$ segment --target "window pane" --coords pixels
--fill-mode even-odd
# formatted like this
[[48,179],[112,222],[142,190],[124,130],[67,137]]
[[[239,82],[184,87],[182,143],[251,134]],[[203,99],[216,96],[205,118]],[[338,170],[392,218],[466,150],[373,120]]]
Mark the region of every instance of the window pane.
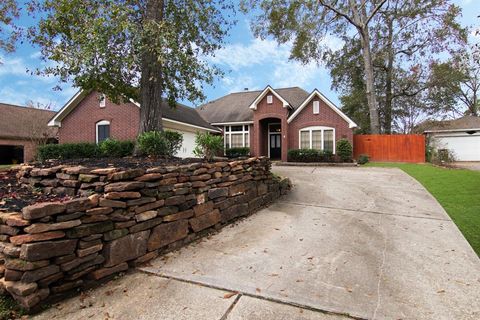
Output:
[[249,133],[245,133],[245,147],[249,147],[250,146],[249,143]]
[[235,131],[242,131],[243,126],[239,125],[241,126],[231,126],[231,130],[232,132]]
[[310,131],[301,131],[300,134],[300,148],[305,149],[309,149],[310,147]]
[[276,146],[277,148],[281,148],[281,135],[276,135]]
[[320,150],[322,147],[321,138],[322,140],[321,134],[321,130],[313,130],[312,133],[312,149],[316,149]]
[[324,133],[324,150],[332,152],[334,151],[333,148],[334,137],[333,136],[333,130],[325,130]]
[[101,142],[109,138],[109,125],[99,125],[98,128],[98,142]]
[[242,142],[243,135],[241,134],[231,134],[231,148],[234,148],[243,147],[243,140]]
[[249,126],[247,125],[244,126],[244,131],[249,131]]
[[229,139],[229,134],[225,134],[224,138],[225,140],[225,147],[226,149],[230,148]]
[[225,132],[229,132],[230,127],[229,126],[225,126]]

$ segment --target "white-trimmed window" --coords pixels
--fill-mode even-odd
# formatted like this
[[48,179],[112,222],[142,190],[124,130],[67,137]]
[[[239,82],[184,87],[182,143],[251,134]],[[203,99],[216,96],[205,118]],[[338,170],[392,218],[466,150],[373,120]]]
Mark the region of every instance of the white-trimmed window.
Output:
[[229,126],[224,126],[224,143],[225,149],[233,148],[246,147],[250,147],[249,130],[249,125],[231,125]]
[[335,154],[335,139],[334,141],[335,133],[335,129],[330,127],[314,126],[300,129],[299,134],[299,147],[302,149],[315,149],[329,151]]
[[273,102],[273,96],[271,95],[267,95],[267,104],[272,104]]
[[318,101],[313,101],[313,114],[319,114],[320,108],[320,102]]
[[103,120],[96,123],[96,143],[99,143],[109,138],[110,136],[110,122],[107,120]]
[[99,107],[101,108],[105,108],[106,104],[106,95],[104,94],[100,94],[99,99]]

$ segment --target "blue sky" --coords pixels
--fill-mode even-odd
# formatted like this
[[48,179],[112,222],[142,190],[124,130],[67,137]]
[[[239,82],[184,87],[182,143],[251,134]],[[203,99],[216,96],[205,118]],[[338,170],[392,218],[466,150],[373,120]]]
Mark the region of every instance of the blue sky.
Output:
[[[315,63],[304,65],[288,59],[290,49],[288,45],[278,46],[274,40],[268,39],[264,41],[254,38],[249,28],[249,16],[238,14],[238,23],[232,30],[226,46],[216,54],[215,58],[211,60],[225,71],[225,76],[216,80],[213,86],[206,87],[205,92],[208,101],[215,99],[231,92],[240,91],[247,87],[251,90],[262,89],[269,84],[276,88],[294,86],[299,86],[309,91],[317,88],[333,101],[338,104],[338,94],[330,89],[330,79],[328,71],[324,66],[319,66]],[[15,53],[7,54],[0,53],[0,58],[4,63],[0,68],[0,102],[23,105],[30,101],[43,104],[50,104],[54,110],[60,109],[77,90],[66,83],[62,85],[63,90],[59,91],[52,90],[59,83],[55,78],[32,75],[28,71],[42,66],[42,62],[39,57],[39,50],[27,43],[19,45]],[[458,0],[454,2],[463,9],[463,15],[460,21],[465,26],[480,26],[480,21],[477,17],[480,13],[480,0]],[[329,46],[334,48],[340,45],[335,39],[327,39]],[[27,24],[32,22],[23,17],[19,24]],[[184,101],[188,106],[193,104]]]

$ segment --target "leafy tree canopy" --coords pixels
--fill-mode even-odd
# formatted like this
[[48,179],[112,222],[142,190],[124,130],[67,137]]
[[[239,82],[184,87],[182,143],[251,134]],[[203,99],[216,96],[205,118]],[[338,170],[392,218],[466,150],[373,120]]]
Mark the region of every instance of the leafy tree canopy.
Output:
[[75,86],[88,90],[92,89],[99,90],[115,101],[125,98],[132,98],[142,103],[140,132],[161,129],[161,100],[165,96],[172,107],[178,99],[196,101],[204,99],[202,87],[204,83],[211,83],[214,77],[221,73],[219,69],[206,63],[204,57],[211,55],[224,44],[224,39],[232,23],[233,5],[224,0],[44,0],[35,3],[34,8],[39,14],[40,23],[29,30],[29,36],[32,42],[40,46],[43,59],[58,62],[54,65],[49,64],[38,73],[57,76],[63,81],[72,81]]

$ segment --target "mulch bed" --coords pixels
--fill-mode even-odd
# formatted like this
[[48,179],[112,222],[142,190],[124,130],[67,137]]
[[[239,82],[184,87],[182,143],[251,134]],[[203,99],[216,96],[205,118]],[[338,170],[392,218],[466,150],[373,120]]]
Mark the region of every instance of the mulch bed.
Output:
[[161,158],[137,157],[126,157],[122,158],[93,158],[79,159],[57,160],[50,160],[44,163],[38,163],[34,165],[37,167],[50,167],[60,165],[69,165],[74,166],[79,165],[91,168],[96,167],[100,168],[113,167],[121,169],[146,168],[167,165],[177,165],[195,163],[204,161],[203,159],[195,158],[167,158],[169,159]]
[[39,202],[61,201],[71,199],[71,197],[62,196],[58,196],[54,194],[44,194],[40,191],[30,190],[26,187],[22,187],[18,182],[16,178],[16,170],[10,170],[6,171],[0,171],[0,212],[19,212],[24,207]]
[[[45,194],[38,190],[38,191],[23,187],[17,182],[15,170],[5,170],[0,172],[0,212],[20,211],[23,207],[40,202],[65,201],[73,198],[66,196],[60,196],[53,194]],[[177,158],[170,159],[160,158],[136,157],[127,157],[123,158],[96,158],[64,160],[52,160],[42,163],[34,163],[34,167],[45,168],[59,165],[80,166],[84,166],[90,168],[100,168],[113,167],[121,169],[146,168],[158,166],[162,166],[187,164],[204,161],[204,160],[196,158],[189,158],[185,159]]]

